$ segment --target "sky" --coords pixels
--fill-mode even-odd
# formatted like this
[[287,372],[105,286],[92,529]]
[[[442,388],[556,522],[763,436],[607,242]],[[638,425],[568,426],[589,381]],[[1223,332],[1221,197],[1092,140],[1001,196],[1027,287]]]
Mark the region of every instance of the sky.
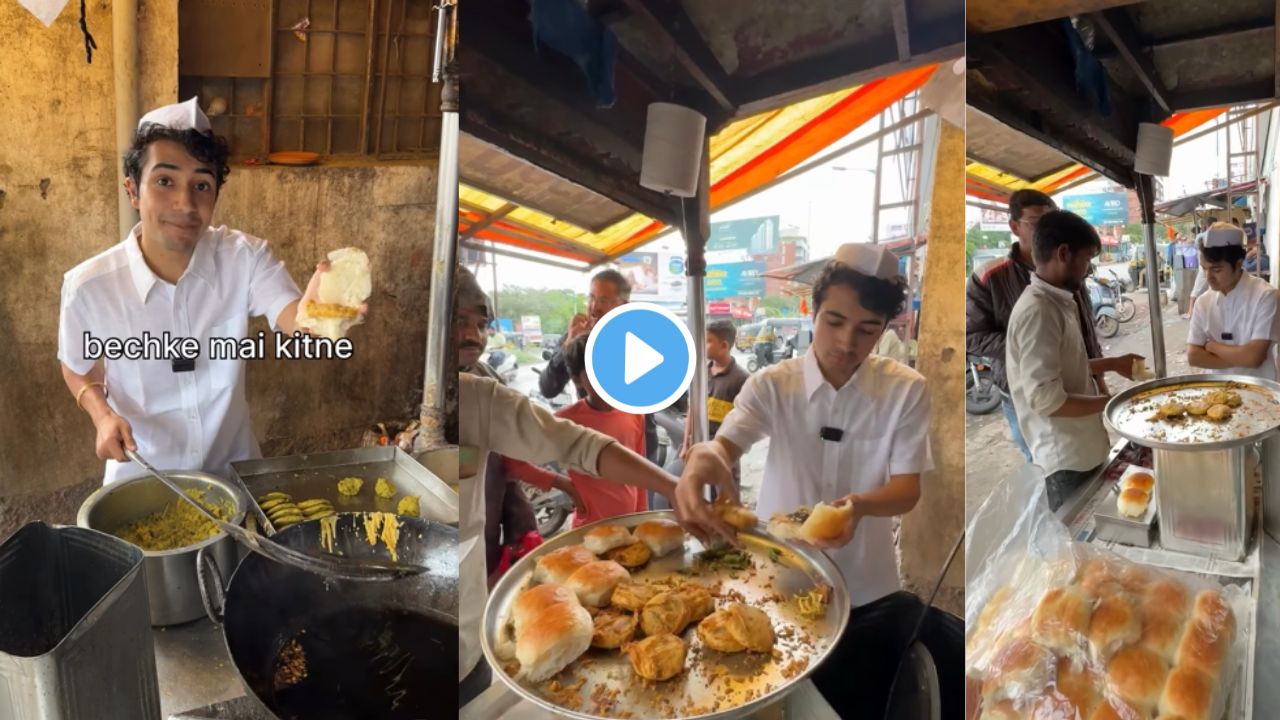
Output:
[[[866,145],[728,208],[712,214],[712,222],[778,215],[784,235],[790,225],[808,238],[811,260],[832,255],[839,245],[849,242],[868,242],[871,236],[876,155],[876,144],[872,141]],[[589,274],[558,268],[523,260],[498,256],[497,285],[586,290]],[[684,245],[677,234],[656,240],[638,251],[679,252]],[[878,124],[873,120],[828,148],[823,154],[848,146],[878,129]],[[493,269],[486,266],[479,269],[478,278],[487,292],[493,292]],[[902,199],[900,189],[886,187],[883,193],[886,203]],[[885,172],[886,182],[898,183],[896,172]],[[883,225],[896,220],[886,210]],[[891,161],[886,158],[886,169]]]
[[[1227,157],[1225,133],[1218,131],[1174,147],[1169,176],[1164,179],[1164,201],[1172,200],[1209,189],[1207,183],[1216,177],[1225,177]],[[1080,194],[1103,191],[1107,186],[1115,184],[1107,179],[1100,179],[1071,189],[1065,195]],[[1233,151],[1238,151],[1240,144],[1239,125],[1231,127]],[[970,205],[966,210],[966,219],[971,223],[979,221],[979,211]],[[1202,131],[1213,125],[1207,124],[1191,132]],[[1253,169],[1251,165],[1249,176],[1243,179],[1253,179]],[[1236,172],[1238,181],[1241,170],[1238,165]]]

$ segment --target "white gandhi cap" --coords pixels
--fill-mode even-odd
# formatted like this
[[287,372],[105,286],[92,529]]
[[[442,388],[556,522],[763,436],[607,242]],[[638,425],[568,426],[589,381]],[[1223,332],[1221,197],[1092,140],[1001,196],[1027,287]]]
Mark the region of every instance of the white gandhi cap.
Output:
[[863,274],[886,280],[903,277],[899,271],[899,259],[885,247],[880,245],[851,243],[841,245],[835,254],[833,259],[846,265]]
[[1245,242],[1245,233],[1241,228],[1229,223],[1218,222],[1212,225],[1205,233],[1201,242],[1201,248],[1212,248],[1233,246],[1243,246]]
[[163,126],[176,130],[183,130],[192,129],[206,134],[211,132],[209,120],[199,105],[196,96],[186,101],[161,107],[149,112],[140,119],[137,130],[142,131],[144,126],[151,124]]

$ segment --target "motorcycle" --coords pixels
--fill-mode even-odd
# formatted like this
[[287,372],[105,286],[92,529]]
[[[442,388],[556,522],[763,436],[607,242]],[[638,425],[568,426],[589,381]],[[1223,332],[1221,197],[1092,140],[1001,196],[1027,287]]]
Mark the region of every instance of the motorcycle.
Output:
[[481,358],[501,379],[503,383],[509,384],[514,381],[519,364],[514,354],[501,349],[492,349],[484,353]]
[[1136,303],[1124,294],[1129,290],[1127,282],[1119,277],[1113,270],[1108,270],[1110,277],[1100,275],[1095,278],[1096,282],[1102,287],[1104,294],[1109,294],[1112,303],[1117,311],[1119,322],[1129,322],[1136,314]]
[[966,378],[966,412],[971,415],[984,415],[993,412],[1002,403],[1002,395],[1000,390],[994,381],[992,368],[984,359],[976,356],[968,355],[968,372]]
[[1117,334],[1121,320],[1119,312],[1113,302],[1114,293],[1089,277],[1087,284],[1091,303],[1093,307],[1095,326],[1099,335],[1105,338],[1110,338]]
[[[547,398],[536,387],[529,392],[530,399],[535,402],[545,407],[554,413],[574,402],[573,397],[568,393],[567,388],[554,398]],[[542,368],[531,368],[532,372],[540,376],[542,371]]]
[[538,534],[547,539],[557,534],[565,524],[569,516],[575,509],[572,499],[566,494],[557,489],[544,490],[525,483],[520,483],[522,489],[533,508]]

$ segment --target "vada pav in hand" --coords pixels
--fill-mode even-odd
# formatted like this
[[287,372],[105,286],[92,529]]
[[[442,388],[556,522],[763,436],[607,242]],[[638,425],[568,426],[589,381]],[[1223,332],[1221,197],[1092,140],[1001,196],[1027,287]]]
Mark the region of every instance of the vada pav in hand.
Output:
[[780,539],[801,541],[819,547],[841,547],[851,541],[857,520],[853,502],[848,498],[835,501],[831,506],[820,501],[812,510],[804,506],[791,514],[777,514],[772,517],[768,525],[768,531]]

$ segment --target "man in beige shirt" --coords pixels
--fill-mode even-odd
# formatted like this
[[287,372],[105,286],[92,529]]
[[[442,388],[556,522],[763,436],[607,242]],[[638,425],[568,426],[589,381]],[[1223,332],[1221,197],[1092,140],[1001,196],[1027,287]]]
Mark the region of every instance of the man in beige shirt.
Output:
[[1110,440],[1101,415],[1110,397],[1099,389],[1094,377],[1110,371],[1131,379],[1135,355],[1090,359],[1079,323],[1077,293],[1089,273],[1091,262],[1102,246],[1096,231],[1082,218],[1069,212],[1055,211],[1041,215],[1034,238],[1035,273],[1010,314],[1006,342],[1007,377],[1020,428],[1030,449],[1033,463],[1045,473],[1048,505],[1056,511],[1078,487],[1090,479],[1106,459]]
[[[675,502],[675,478],[608,436],[558,418],[523,395],[492,380],[461,373],[459,380],[459,444],[477,449],[481,464],[474,476],[461,479],[460,492],[459,571],[459,678],[459,708],[465,705],[491,683],[491,669],[482,662],[480,646],[481,620],[487,594],[484,539],[485,509],[484,490],[485,464],[490,452],[536,464],[555,462],[591,475],[657,492],[671,500],[681,518],[686,515]],[[732,529],[711,518],[687,525],[689,530],[704,537],[709,531],[732,537]]]

